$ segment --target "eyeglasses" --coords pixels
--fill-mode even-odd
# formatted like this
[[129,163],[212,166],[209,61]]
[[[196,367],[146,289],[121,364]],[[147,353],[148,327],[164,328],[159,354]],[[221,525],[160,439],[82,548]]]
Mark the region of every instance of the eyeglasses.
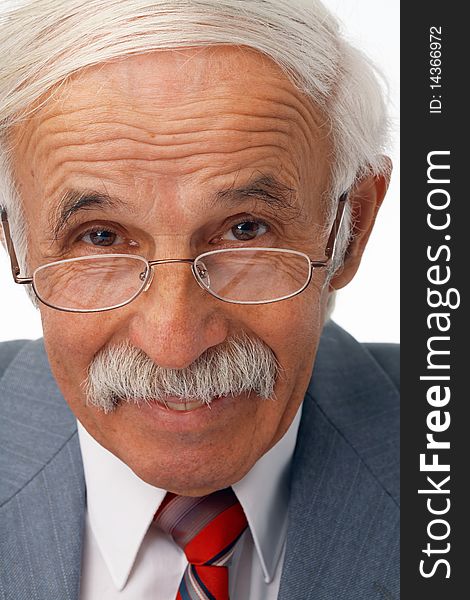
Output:
[[148,260],[141,256],[129,254],[92,255],[62,260],[45,264],[36,268],[31,277],[20,277],[20,270],[10,233],[6,211],[2,211],[1,218],[13,276],[15,283],[32,285],[35,294],[42,303],[57,310],[80,313],[109,311],[127,305],[149,288],[153,280],[156,266],[167,264],[188,264],[197,283],[202,289],[222,301],[237,304],[263,304],[276,302],[295,296],[305,290],[310,283],[314,269],[327,266],[333,255],[338,231],[341,225],[347,195],[343,194],[340,199],[337,213],[325,251],[326,260],[313,262],[305,253],[290,249],[252,247],[221,249],[203,253],[192,259],[176,259]]

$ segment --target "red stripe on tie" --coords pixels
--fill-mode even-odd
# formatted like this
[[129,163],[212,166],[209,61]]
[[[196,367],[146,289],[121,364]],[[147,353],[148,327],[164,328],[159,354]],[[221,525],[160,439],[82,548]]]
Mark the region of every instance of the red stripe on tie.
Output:
[[[156,524],[173,538],[178,545],[183,546],[189,564],[184,574],[176,600],[183,600],[190,594],[191,598],[196,597],[202,600],[229,600],[229,575],[228,568],[234,545],[247,526],[247,519],[231,487],[203,497],[187,498],[168,493],[155,517]],[[215,559],[221,566],[209,564]]]
[[201,565],[211,560],[234,541],[247,526],[246,518],[241,505],[237,503],[224,511],[215,518],[197,535],[187,544],[184,550],[189,562],[193,564]]

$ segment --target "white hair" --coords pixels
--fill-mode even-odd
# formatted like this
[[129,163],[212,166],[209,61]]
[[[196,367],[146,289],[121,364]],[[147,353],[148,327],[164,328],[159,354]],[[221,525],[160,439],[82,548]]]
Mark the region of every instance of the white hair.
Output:
[[[10,127],[30,115],[47,93],[80,69],[128,55],[166,49],[224,44],[249,47],[271,58],[303,93],[307,94],[327,118],[332,144],[330,186],[323,194],[331,208],[330,221],[337,206],[332,201],[367,173],[379,174],[388,170],[383,154],[388,128],[382,89],[377,72],[365,56],[342,38],[337,21],[319,0],[12,0],[2,0],[0,10],[0,202],[8,211],[20,265],[25,269],[27,261],[26,227],[22,215],[21,200],[16,192],[9,158],[8,133]],[[341,264],[350,236],[350,211],[346,210],[343,230],[340,234],[331,273]]]

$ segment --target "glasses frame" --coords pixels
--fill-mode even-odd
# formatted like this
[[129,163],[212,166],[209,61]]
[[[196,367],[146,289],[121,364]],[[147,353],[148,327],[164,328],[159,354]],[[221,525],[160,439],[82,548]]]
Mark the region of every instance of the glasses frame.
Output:
[[[325,249],[325,259],[321,261],[314,261],[306,254],[293,249],[257,247],[231,248],[215,250],[203,253],[192,259],[169,259],[149,260],[139,255],[120,254],[100,255],[93,255],[57,261],[41,265],[35,269],[31,277],[22,277],[18,259],[14,247],[10,231],[7,213],[5,209],[1,208],[1,220],[7,251],[9,255],[13,279],[16,284],[25,285],[31,285],[36,296],[41,303],[51,308],[65,312],[80,313],[87,313],[104,312],[125,306],[133,301],[143,292],[148,290],[153,280],[155,266],[163,264],[182,263],[191,265],[193,275],[200,287],[212,296],[224,302],[234,304],[253,305],[273,303],[297,296],[305,290],[310,283],[314,268],[323,268],[328,266],[334,254],[337,240],[337,236],[342,224],[348,193],[344,192],[339,198],[337,211]],[[196,263],[205,256],[221,253],[226,253],[232,251],[238,252],[243,251],[260,251],[285,252],[305,257],[309,263],[309,273],[306,282],[301,289],[294,293],[273,300],[251,301],[243,301],[227,300],[209,289],[203,284],[196,269]],[[146,275],[141,287],[131,298],[126,301],[110,307],[95,309],[72,309],[55,306],[42,299],[35,286],[34,276],[48,266],[83,260],[104,259],[106,256],[131,258],[142,261],[146,266]]]

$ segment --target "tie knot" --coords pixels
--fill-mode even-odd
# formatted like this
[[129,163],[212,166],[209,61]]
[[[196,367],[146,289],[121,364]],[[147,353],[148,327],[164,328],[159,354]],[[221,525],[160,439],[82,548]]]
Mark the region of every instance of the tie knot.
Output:
[[227,488],[202,497],[185,497],[168,493],[156,515],[155,521],[162,530],[172,536],[174,540],[184,551],[189,563],[196,565],[207,565],[222,566],[227,564],[232,556],[235,544],[247,526],[246,518],[242,508],[231,488]]

